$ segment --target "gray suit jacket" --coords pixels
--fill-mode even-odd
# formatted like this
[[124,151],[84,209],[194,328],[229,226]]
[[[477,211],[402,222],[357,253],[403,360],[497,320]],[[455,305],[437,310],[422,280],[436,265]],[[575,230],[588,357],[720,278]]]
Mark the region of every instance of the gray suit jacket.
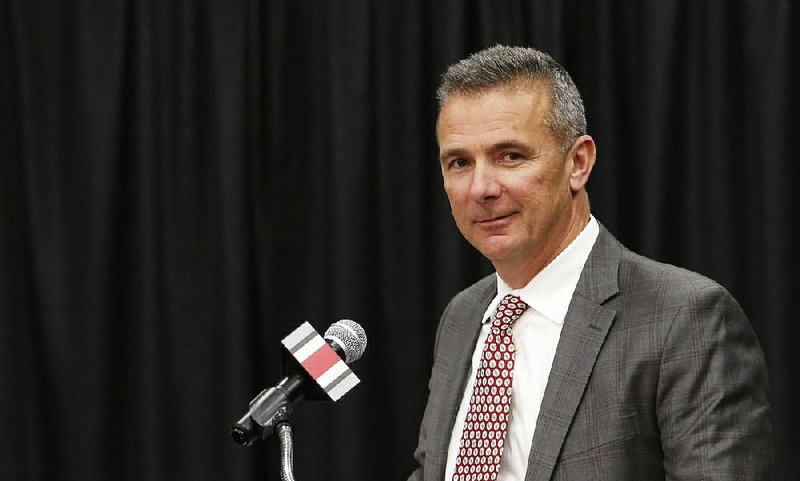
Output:
[[[726,480],[771,480],[772,450],[765,359],[743,311],[729,293],[716,283],[695,273],[650,260],[628,251],[603,227],[581,275],[567,313],[538,418],[529,459],[526,481],[567,480]],[[415,456],[420,465],[408,481],[443,481],[448,445],[456,415],[470,371],[470,360],[480,329],[480,318],[497,291],[493,274],[458,294],[447,307],[438,326],[429,394]]]

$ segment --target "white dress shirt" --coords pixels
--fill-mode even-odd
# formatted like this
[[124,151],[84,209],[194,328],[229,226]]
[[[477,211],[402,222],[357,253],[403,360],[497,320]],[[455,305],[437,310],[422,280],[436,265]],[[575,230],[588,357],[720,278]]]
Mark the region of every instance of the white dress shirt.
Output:
[[513,376],[510,420],[499,474],[498,481],[523,481],[527,470],[528,458],[539,412],[566,313],[582,270],[599,233],[599,225],[592,215],[588,224],[568,246],[524,287],[513,290],[497,275],[497,294],[488,307],[482,318],[483,325],[472,358],[471,371],[454,425],[449,446],[444,481],[452,480],[464,424],[474,386],[475,376],[490,326],[489,320],[501,300],[509,293],[519,296],[529,307],[513,324],[512,329],[516,350]]

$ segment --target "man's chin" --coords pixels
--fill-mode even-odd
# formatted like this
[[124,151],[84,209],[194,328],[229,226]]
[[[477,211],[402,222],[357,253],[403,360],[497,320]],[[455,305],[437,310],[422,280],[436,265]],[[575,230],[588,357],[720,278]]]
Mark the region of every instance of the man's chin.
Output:
[[512,257],[515,250],[512,239],[507,236],[490,236],[490,237],[482,239],[479,244],[473,244],[479,252],[493,263],[507,260]]

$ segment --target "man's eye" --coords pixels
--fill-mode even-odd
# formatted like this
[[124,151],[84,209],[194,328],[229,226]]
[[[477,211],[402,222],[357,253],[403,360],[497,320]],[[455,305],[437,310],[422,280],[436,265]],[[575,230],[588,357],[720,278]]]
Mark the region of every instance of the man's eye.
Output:
[[467,166],[468,165],[468,161],[466,159],[462,158],[456,158],[458,159],[454,159],[451,163],[451,166],[457,168],[463,168]]
[[520,153],[516,152],[509,152],[504,155],[505,160],[516,161],[521,160],[525,157]]

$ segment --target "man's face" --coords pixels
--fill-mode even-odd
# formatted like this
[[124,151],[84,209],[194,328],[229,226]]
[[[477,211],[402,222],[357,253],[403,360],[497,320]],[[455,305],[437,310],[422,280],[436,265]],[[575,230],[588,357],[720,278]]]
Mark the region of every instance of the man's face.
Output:
[[570,187],[568,157],[560,152],[552,134],[543,121],[551,106],[547,88],[539,85],[525,88],[500,88],[473,95],[460,95],[447,98],[440,112],[437,131],[444,185],[456,224],[465,238],[497,267],[502,264],[549,262],[558,252],[570,226],[572,192]]

